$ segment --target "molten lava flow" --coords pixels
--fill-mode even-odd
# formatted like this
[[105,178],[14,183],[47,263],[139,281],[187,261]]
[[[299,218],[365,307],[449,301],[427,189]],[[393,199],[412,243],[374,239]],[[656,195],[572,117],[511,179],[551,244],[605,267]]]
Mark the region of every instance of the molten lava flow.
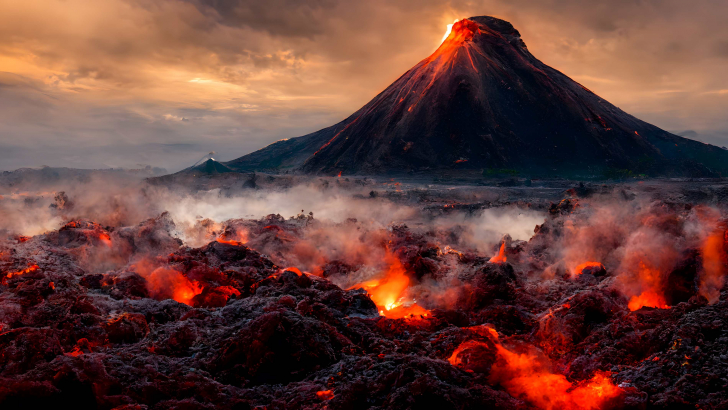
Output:
[[603,269],[604,266],[601,263],[597,262],[586,262],[577,266],[574,270],[574,272],[578,275],[582,274],[585,270],[590,269]]
[[109,247],[113,246],[112,245],[112,242],[110,237],[108,234],[104,233],[99,233],[98,238],[103,244]]
[[498,344],[496,346],[500,360],[491,368],[491,381],[500,384],[513,396],[522,398],[540,408],[548,410],[555,409],[600,409],[610,400],[618,397],[621,393],[621,389],[613,384],[606,373],[597,373],[589,380],[579,383],[572,383],[563,375],[553,373],[540,363],[535,355],[515,353]]
[[289,267],[287,268],[282,270],[282,272],[285,271],[290,271],[295,273],[299,276],[303,276],[301,275],[303,274],[301,270],[295,267]]
[[643,307],[650,307],[663,309],[667,309],[671,308],[667,304],[665,298],[661,295],[653,291],[646,291],[638,295],[634,296],[629,300],[628,307],[630,311],[634,311],[639,309]]
[[479,24],[473,21],[466,19],[461,19],[463,20],[456,21],[448,27],[446,34],[443,38],[441,45],[433,55],[441,55],[447,52],[452,51],[464,42],[472,39],[475,33],[479,31]]
[[[622,390],[613,384],[606,373],[597,372],[594,377],[586,381],[572,383],[563,375],[554,373],[550,370],[546,359],[535,353],[517,353],[503,346],[495,329],[485,326],[478,326],[483,331],[478,331],[479,335],[487,337],[495,344],[496,359],[489,371],[489,379],[491,383],[500,385],[513,396],[520,398],[539,408],[548,410],[557,409],[598,409],[622,394]],[[466,363],[463,355],[471,359],[479,357],[477,355],[467,355],[468,351],[493,349],[493,345],[477,340],[466,340],[458,346],[448,360],[453,365],[469,371],[468,368],[477,368],[477,363]],[[479,356],[487,359],[487,354]],[[471,330],[479,330],[472,327]]]
[[426,309],[414,303],[410,304],[401,304],[394,307],[389,310],[384,311],[380,310],[380,314],[386,317],[394,319],[400,318],[417,317],[427,317],[430,312]]
[[629,311],[634,311],[644,307],[650,307],[664,309],[669,309],[661,288],[661,284],[662,276],[659,270],[647,266],[644,262],[640,261],[639,266],[639,280],[643,288],[648,288],[639,295],[632,296],[628,304]]
[[[408,98],[401,99],[400,103],[407,99],[408,112],[412,112],[435,83],[438,78],[456,65],[459,59],[467,57],[467,62],[475,73],[479,72],[474,61],[472,53],[483,54],[478,48],[473,46],[472,41],[476,34],[482,32],[478,23],[467,18],[456,22],[449,26],[445,38],[436,51],[423,61],[422,70],[418,71],[420,74],[410,78],[402,90],[406,93],[415,93],[415,89],[422,90],[416,92],[417,98],[413,101]],[[420,84],[423,80],[427,82],[423,89]]]
[[728,231],[716,230],[705,239],[702,246],[702,266],[703,270],[700,277],[699,294],[705,297],[711,305],[719,300],[720,292],[725,282],[725,267],[728,259],[725,251],[728,240]]
[[455,19],[452,24],[448,24],[447,27],[446,32],[441,41],[441,44],[449,37],[452,31],[453,25],[459,21],[459,19]]
[[316,394],[318,399],[323,400],[331,400],[334,396],[333,392],[330,390],[326,390],[324,391],[318,391]]
[[153,262],[145,259],[132,266],[132,270],[136,272],[146,279],[147,283],[147,288],[153,298],[158,300],[173,299],[178,302],[190,305],[193,298],[201,293],[203,289],[197,281],[192,281],[180,272],[164,266],[155,268]]
[[216,239],[217,242],[236,246],[240,246],[245,244],[248,240],[248,236],[246,232],[242,231],[237,231],[235,239],[230,239],[227,234],[223,234]]
[[15,276],[21,275],[37,271],[40,267],[37,265],[33,265],[29,267],[20,271],[12,272],[8,272],[6,276],[7,279],[11,278]]
[[159,298],[171,298],[178,302],[191,305],[191,300],[197,295],[203,292],[197,281],[191,281],[179,272],[175,270],[163,267],[160,267],[151,272],[150,276],[146,278],[148,287],[151,293]]
[[378,308],[381,315],[390,318],[403,318],[413,316],[426,316],[430,312],[413,302],[407,303],[403,301],[403,295],[409,285],[410,280],[403,265],[395,255],[387,251],[385,258],[385,262],[388,266],[383,278],[368,281],[353,286],[349,289],[363,288],[368,292],[372,300]]
[[463,352],[481,347],[488,347],[485,343],[475,340],[467,340],[459,345],[448,359],[449,363],[454,366],[463,367],[466,363],[463,357]]
[[497,255],[492,257],[489,261],[489,262],[494,263],[502,263],[506,262],[505,249],[505,242],[503,242],[500,247],[499,252]]

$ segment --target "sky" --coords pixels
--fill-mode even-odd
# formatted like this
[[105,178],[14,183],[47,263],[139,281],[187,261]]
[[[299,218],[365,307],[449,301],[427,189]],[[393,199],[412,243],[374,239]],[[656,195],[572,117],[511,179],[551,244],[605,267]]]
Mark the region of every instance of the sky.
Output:
[[531,53],[627,112],[671,132],[721,146],[728,146],[728,0],[489,0],[473,1],[395,0],[0,0],[0,171],[45,165],[84,168],[159,166],[173,172],[189,166],[212,150],[219,161],[231,160],[283,138],[296,137],[329,126],[347,117],[438,47],[449,22],[470,16],[489,15],[510,21],[519,30]]

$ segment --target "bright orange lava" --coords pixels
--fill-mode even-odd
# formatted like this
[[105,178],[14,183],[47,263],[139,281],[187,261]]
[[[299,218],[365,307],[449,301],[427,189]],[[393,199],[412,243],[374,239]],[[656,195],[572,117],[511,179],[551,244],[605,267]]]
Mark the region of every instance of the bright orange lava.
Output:
[[39,269],[39,265],[33,265],[29,267],[20,271],[12,272],[8,272],[6,276],[6,278],[11,278],[15,276],[21,275],[29,273],[34,272]]
[[108,234],[104,233],[100,233],[98,236],[99,240],[105,245],[109,247],[111,247],[112,246],[112,242],[110,237]]
[[640,261],[639,266],[639,280],[645,290],[639,295],[632,296],[628,304],[629,311],[634,311],[644,307],[650,307],[664,309],[669,309],[661,288],[661,276],[659,270],[647,266],[644,262]]
[[643,307],[650,307],[663,309],[667,309],[671,308],[667,304],[665,298],[661,295],[658,294],[653,291],[646,291],[637,296],[634,296],[629,300],[628,307],[630,311],[635,311]]
[[333,392],[330,390],[326,390],[324,391],[318,391],[316,394],[318,399],[323,400],[331,400],[334,396]]
[[197,282],[189,280],[178,272],[177,281],[173,285],[173,292],[172,299],[178,302],[190,305],[193,298],[199,294],[202,293],[202,289]]
[[165,266],[156,267],[153,261],[144,259],[132,266],[132,270],[139,274],[147,280],[147,288],[153,298],[158,300],[173,299],[178,302],[190,305],[194,297],[202,293],[202,288],[197,281],[192,281],[180,272]]
[[248,236],[246,232],[240,231],[236,233],[236,238],[232,239],[228,238],[227,235],[222,235],[215,240],[218,242],[236,246],[240,246],[245,244],[248,240]]
[[603,268],[602,264],[598,262],[586,262],[577,266],[574,270],[574,272],[578,275],[582,274],[585,269],[590,268]]
[[361,283],[353,286],[348,289],[363,288],[368,292],[372,300],[378,308],[381,315],[390,318],[403,318],[413,316],[427,316],[430,312],[415,303],[408,304],[402,301],[403,294],[409,285],[410,280],[403,265],[395,255],[388,251],[384,257],[388,267],[382,279],[376,279]]
[[299,276],[302,276],[303,274],[301,270],[295,267],[289,267],[284,269],[280,272],[290,271],[295,273]]
[[494,263],[502,263],[506,262],[505,249],[505,242],[501,244],[499,252],[497,255],[492,257],[489,261],[489,262]]
[[[491,366],[489,379],[491,383],[500,385],[513,396],[522,399],[539,408],[547,410],[565,409],[569,410],[586,409],[600,409],[609,401],[614,399],[622,394],[621,388],[615,386],[609,378],[607,373],[597,372],[591,379],[580,382],[571,382],[563,375],[552,372],[543,358],[539,357],[534,353],[516,353],[503,346],[498,339],[498,334],[493,328],[486,328],[492,333],[478,332],[482,335],[487,335],[495,343],[496,353],[496,362]],[[456,349],[448,360],[452,365],[462,367],[464,364],[459,356],[464,351],[478,347],[489,348],[487,344],[476,340],[469,340],[464,342]]]
[[515,353],[498,344],[496,348],[501,360],[497,361],[491,370],[491,380],[500,384],[513,396],[522,398],[542,409],[548,410],[557,409],[601,409],[605,403],[621,394],[621,389],[613,384],[606,373],[597,373],[591,379],[578,383],[571,383],[564,375],[553,373],[540,363],[534,355]]
[[705,239],[702,246],[703,271],[700,278],[699,293],[707,299],[711,304],[717,302],[720,296],[720,289],[722,289],[725,282],[725,267],[728,262],[728,257],[725,250],[728,242],[728,231],[716,230]]

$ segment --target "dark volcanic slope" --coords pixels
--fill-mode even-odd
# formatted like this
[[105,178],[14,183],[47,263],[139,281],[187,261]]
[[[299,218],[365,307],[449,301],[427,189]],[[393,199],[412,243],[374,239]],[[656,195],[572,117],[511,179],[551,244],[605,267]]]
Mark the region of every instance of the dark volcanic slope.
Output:
[[191,174],[219,174],[224,173],[233,172],[233,170],[219,162],[215,161],[215,160],[211,158],[203,163],[186,169],[180,172]]
[[341,123],[305,136],[277,142],[263,149],[229,162],[227,166],[239,170],[289,170],[328,174],[398,174],[415,171],[507,169],[535,175],[603,175],[611,172],[659,175],[705,175],[728,174],[728,152],[719,148],[676,136],[627,114],[558,71],[542,63],[529,53],[517,30],[508,22],[490,17],[474,17],[456,22],[449,36],[436,52],[418,64],[366,105]]

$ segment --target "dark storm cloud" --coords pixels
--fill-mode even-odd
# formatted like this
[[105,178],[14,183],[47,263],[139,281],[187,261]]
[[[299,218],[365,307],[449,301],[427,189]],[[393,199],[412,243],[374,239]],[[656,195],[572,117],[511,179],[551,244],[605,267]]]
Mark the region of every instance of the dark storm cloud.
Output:
[[728,85],[725,74],[728,54],[728,26],[723,21],[728,12],[728,2],[715,0],[684,1],[672,0],[486,0],[482,1],[388,0],[271,0],[267,1],[141,0],[111,0],[102,2],[30,0],[0,4],[0,73],[0,115],[0,145],[17,154],[0,156],[0,169],[11,169],[21,162],[27,165],[100,163],[113,166],[137,163],[135,156],[177,170],[198,153],[152,148],[176,143],[198,148],[201,154],[219,147],[232,158],[281,138],[298,136],[337,121],[350,114],[437,47],[446,25],[456,18],[490,14],[510,21],[520,30],[530,52],[627,111],[670,131],[694,130],[694,138],[728,146]]

